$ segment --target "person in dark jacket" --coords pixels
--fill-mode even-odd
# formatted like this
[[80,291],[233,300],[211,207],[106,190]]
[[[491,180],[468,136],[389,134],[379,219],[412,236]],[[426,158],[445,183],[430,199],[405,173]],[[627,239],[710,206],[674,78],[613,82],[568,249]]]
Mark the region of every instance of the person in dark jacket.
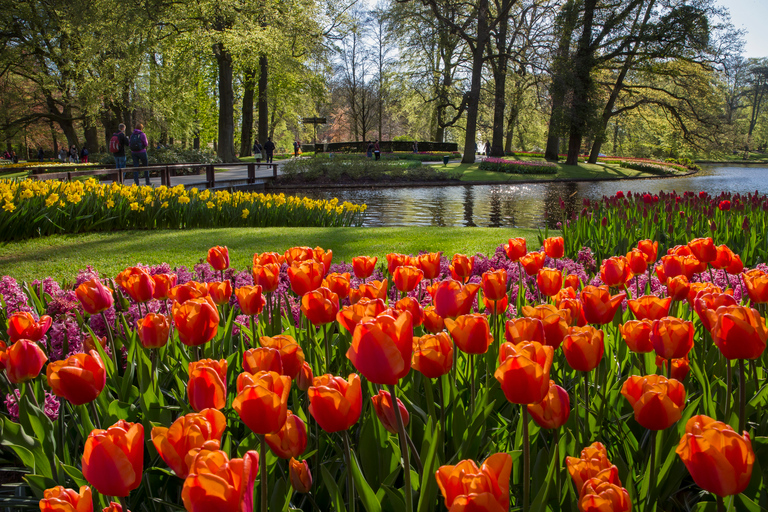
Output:
[[273,163],[273,156],[276,145],[272,141],[270,137],[268,137],[266,142],[263,146],[264,152],[265,150],[266,163]]
[[129,142],[125,132],[126,126],[122,122],[118,127],[118,131],[112,136],[117,138],[118,145],[117,150],[112,153],[114,157],[116,169],[126,169],[126,156],[125,149]]
[[44,161],[45,155],[44,150],[40,147],[37,154],[38,160],[39,161],[41,162]]
[[[148,166],[148,159],[147,154],[148,140],[145,133],[143,131],[143,125],[139,122],[135,127],[135,128],[129,139],[129,148],[131,152],[133,163],[133,167],[137,169],[134,173],[134,180],[136,185],[139,186],[139,172],[138,167],[143,166]],[[150,185],[149,171],[144,171],[144,175],[146,186]]]
[[257,163],[260,163],[262,159],[263,147],[259,142],[258,139],[256,139],[253,146],[253,153]]

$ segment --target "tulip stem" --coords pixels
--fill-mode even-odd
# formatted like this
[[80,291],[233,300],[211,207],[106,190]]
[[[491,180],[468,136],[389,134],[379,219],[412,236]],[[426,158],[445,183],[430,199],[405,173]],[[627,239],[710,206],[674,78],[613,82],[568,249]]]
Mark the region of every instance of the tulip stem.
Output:
[[590,439],[589,430],[589,413],[587,405],[588,403],[588,388],[589,372],[582,372],[583,378],[583,401],[582,405],[584,409],[584,428],[582,432],[583,433],[582,446],[585,447]]
[[268,512],[267,495],[267,488],[268,482],[267,467],[266,446],[265,435],[261,433],[260,438],[260,492],[261,512]]
[[657,431],[653,430],[650,434],[649,444],[650,448],[650,459],[649,463],[650,469],[649,473],[650,477],[648,499],[651,506],[649,511],[653,512],[656,509],[653,501],[655,498],[655,489],[657,481],[656,466],[656,447]]
[[415,445],[411,437],[406,432],[406,436],[414,461],[419,471],[419,475],[423,474],[423,465]]
[[730,359],[726,359],[726,376],[727,382],[726,401],[726,409],[725,420],[728,424],[731,412],[732,392],[732,367]]
[[469,354],[470,391],[470,417],[472,417],[474,413],[475,391],[474,365],[474,354]]
[[126,497],[117,497],[120,504],[122,508],[123,512],[129,512],[128,504],[127,501]]
[[[404,492],[406,512],[413,512],[412,495],[411,485],[410,464],[409,449],[406,438],[405,428],[399,406],[396,405],[392,408],[394,409],[398,427],[400,444],[403,462],[405,488]],[[397,404],[396,399],[396,385],[389,385],[390,393],[394,404]]]
[[31,381],[26,381],[25,383],[27,392],[28,392],[30,399],[38,409],[40,406],[33,389]]
[[746,380],[744,359],[739,359],[739,428],[738,432],[740,433],[744,431],[746,427],[745,411],[746,401]]
[[726,512],[726,508],[722,497],[720,496],[716,496],[717,510],[717,512]]
[[[355,500],[356,500],[354,488],[354,484],[352,475],[351,454],[351,443],[350,443],[348,430],[344,430],[342,435],[344,443],[344,456],[347,469],[348,505],[349,512],[355,512]],[[399,406],[394,407],[399,413]]]
[[107,331],[107,337],[110,345],[112,361],[114,366],[114,371],[119,375],[119,370],[117,360],[117,351],[112,332],[111,327],[107,318],[104,311],[102,311],[101,314],[103,320]]
[[331,373],[331,346],[329,336],[329,324],[325,324],[322,328],[323,329],[325,349],[326,369],[326,373]]
[[89,404],[93,413],[93,422],[96,427],[96,428],[101,429],[101,427],[97,409],[96,408],[95,401],[91,401]]
[[667,360],[667,379],[670,379],[671,377],[672,365],[672,360],[671,358]]
[[523,512],[527,512],[529,507],[530,467],[530,450],[528,409],[526,404],[521,404],[523,424],[523,464]]

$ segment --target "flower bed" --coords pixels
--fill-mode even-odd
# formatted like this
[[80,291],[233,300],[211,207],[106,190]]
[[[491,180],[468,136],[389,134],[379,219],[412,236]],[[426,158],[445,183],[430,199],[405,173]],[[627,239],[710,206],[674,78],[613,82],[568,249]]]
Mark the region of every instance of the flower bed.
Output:
[[478,169],[483,170],[519,174],[555,174],[558,169],[556,164],[549,162],[516,161],[493,157],[488,157],[481,161]]
[[0,180],[0,197],[2,204],[0,211],[0,241],[14,240],[57,233],[74,233],[92,231],[109,231],[119,229],[181,229],[211,227],[257,226],[353,226],[362,224],[365,206],[344,202],[308,199],[291,196],[242,192],[185,190],[182,184],[172,188],[163,186],[155,188],[120,185],[116,183],[104,186],[92,178],[86,181],[20,180]]
[[737,255],[707,239],[692,240],[659,257],[658,244],[647,239],[597,265],[591,250],[583,247],[575,261],[564,257],[563,238],[547,238],[540,250],[529,252],[524,239],[511,239],[492,255],[388,254],[385,263],[363,256],[334,265],[332,251],[295,246],[284,253],[256,253],[250,269],[230,269],[228,249],[216,246],[194,269],[135,266],[108,278],[87,267],[70,286],[49,279],[21,284],[6,275],[0,282],[0,321],[9,328],[0,334],[0,361],[6,408],[0,415],[0,444],[28,470],[23,480],[36,497],[16,496],[19,506],[42,500],[41,510],[102,508],[115,501],[110,511],[171,509],[235,511],[248,510],[407,510],[599,510],[652,512],[660,502],[668,512],[703,509],[729,495],[746,506],[762,499],[768,425],[761,417],[767,401],[765,363],[768,267],[742,269]]
[[682,173],[690,172],[687,168],[677,164],[656,162],[655,163],[634,161],[628,161],[624,160],[619,163],[622,168],[627,168],[651,174],[666,175],[671,174],[675,172]]

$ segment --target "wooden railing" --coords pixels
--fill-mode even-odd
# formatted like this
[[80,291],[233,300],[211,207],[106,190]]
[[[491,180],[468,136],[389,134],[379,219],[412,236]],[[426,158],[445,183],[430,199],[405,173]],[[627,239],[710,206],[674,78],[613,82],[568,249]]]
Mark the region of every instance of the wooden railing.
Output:
[[[226,163],[209,164],[187,163],[124,168],[120,169],[112,168],[91,169],[82,171],[71,171],[37,174],[33,171],[45,168],[30,168],[28,178],[41,180],[45,179],[64,180],[71,180],[75,178],[89,176],[116,176],[115,181],[122,184],[124,180],[124,173],[132,173],[136,171],[142,173],[146,171],[159,173],[162,185],[172,187],[171,178],[176,176],[175,169],[205,169],[205,188],[214,188],[216,185],[215,168],[239,167],[246,166],[247,172],[246,183],[250,185],[255,184],[257,179],[255,175],[256,169],[263,166],[272,169],[272,176],[263,177],[259,179],[275,179],[277,175],[277,164],[257,163],[249,163]],[[243,181],[239,179],[223,181]]]

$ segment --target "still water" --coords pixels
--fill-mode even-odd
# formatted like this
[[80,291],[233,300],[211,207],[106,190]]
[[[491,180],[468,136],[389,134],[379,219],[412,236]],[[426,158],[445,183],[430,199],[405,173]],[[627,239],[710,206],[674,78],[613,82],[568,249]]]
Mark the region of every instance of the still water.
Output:
[[534,228],[548,225],[553,228],[562,217],[559,199],[563,197],[568,211],[580,211],[583,198],[596,199],[622,191],[642,192],[705,191],[713,195],[725,191],[736,193],[759,192],[768,194],[768,166],[711,165],[702,167],[702,171],[690,177],[643,180],[617,180],[601,182],[474,185],[439,187],[357,189],[340,190],[326,189],[298,190],[294,193],[317,199],[337,197],[341,200],[368,204],[366,226],[440,226],[523,227]]

